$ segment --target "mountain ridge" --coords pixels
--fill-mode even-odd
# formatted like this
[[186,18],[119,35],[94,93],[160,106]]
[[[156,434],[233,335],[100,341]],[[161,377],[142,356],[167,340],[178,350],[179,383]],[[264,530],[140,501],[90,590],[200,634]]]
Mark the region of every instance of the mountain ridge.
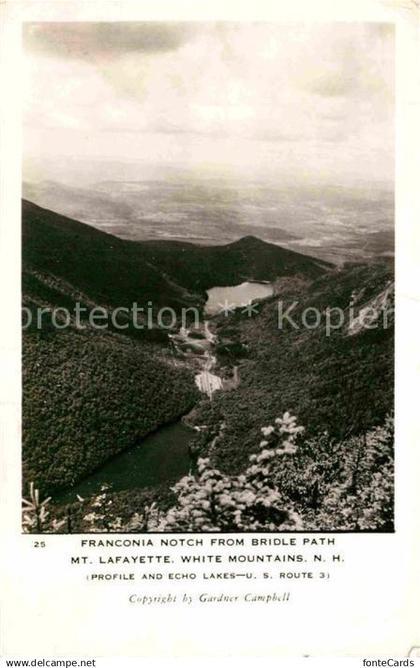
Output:
[[120,238],[89,225],[23,200],[22,207],[23,248],[22,255],[23,263],[34,269],[50,273],[69,282],[97,301],[112,305],[125,306],[135,301],[144,302],[152,301],[154,306],[168,306],[177,309],[183,306],[204,305],[206,289],[216,286],[236,285],[246,280],[273,280],[279,277],[300,274],[308,278],[316,278],[334,267],[330,263],[271,244],[251,235],[246,236],[228,244],[207,246],[168,240],[133,241]]

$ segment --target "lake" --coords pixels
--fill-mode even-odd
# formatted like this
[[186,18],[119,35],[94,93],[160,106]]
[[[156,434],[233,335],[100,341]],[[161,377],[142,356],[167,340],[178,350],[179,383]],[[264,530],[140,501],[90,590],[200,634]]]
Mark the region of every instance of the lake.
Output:
[[262,283],[248,281],[235,286],[219,287],[213,287],[207,291],[208,299],[205,305],[205,314],[211,316],[221,311],[224,304],[228,304],[235,307],[247,304],[252,301],[265,298],[273,295],[273,286],[269,283]]
[[79,482],[69,490],[54,495],[54,500],[64,503],[75,502],[77,493],[84,498],[99,492],[102,484],[112,485],[113,492],[156,485],[170,479],[177,479],[188,473],[190,466],[188,446],[195,432],[180,422],[162,427],[144,439],[137,445],[113,457],[91,474]]

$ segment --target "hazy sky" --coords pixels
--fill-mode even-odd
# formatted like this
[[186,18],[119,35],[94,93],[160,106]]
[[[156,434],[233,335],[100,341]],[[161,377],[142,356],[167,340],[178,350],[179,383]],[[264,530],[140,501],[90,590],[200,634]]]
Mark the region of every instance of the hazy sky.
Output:
[[26,58],[25,113],[25,158],[28,165],[34,157],[46,170],[38,176],[46,177],[55,159],[72,157],[107,162],[129,160],[143,165],[172,166],[249,175],[317,179],[321,177],[337,183],[393,179],[393,78],[394,44],[392,27],[384,24],[349,23],[323,24],[231,23],[86,23],[26,24],[24,35]]

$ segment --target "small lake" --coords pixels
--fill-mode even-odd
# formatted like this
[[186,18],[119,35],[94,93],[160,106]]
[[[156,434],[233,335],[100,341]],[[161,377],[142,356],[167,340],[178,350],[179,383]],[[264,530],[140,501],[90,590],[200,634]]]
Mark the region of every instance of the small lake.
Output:
[[77,493],[84,498],[99,492],[102,484],[111,484],[113,492],[156,485],[170,479],[177,479],[188,473],[190,466],[188,446],[195,432],[180,422],[176,423],[162,427],[147,437],[139,444],[113,457],[105,463],[97,470],[79,482],[69,490],[57,494],[52,497],[61,503],[69,503],[75,501]]
[[237,286],[215,287],[207,290],[208,299],[205,305],[205,314],[211,316],[221,311],[225,303],[235,307],[247,304],[253,300],[262,299],[273,295],[273,286],[269,283],[249,282],[245,282]]

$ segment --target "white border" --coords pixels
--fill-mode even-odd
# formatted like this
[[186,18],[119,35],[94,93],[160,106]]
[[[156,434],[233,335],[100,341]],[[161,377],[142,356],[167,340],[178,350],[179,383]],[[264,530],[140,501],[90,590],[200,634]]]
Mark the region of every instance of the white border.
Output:
[[[196,0],[134,1],[13,0],[2,6],[1,60],[2,94],[0,137],[0,280],[2,319],[0,346],[1,375],[0,402],[2,454],[1,481],[3,492],[2,522],[5,539],[3,554],[6,576],[3,589],[6,609],[2,642],[7,655],[100,656],[253,656],[268,657],[309,655],[330,656],[406,655],[412,645],[420,645],[420,632],[415,626],[419,595],[419,546],[418,437],[419,433],[418,408],[420,363],[418,337],[420,321],[420,238],[416,223],[419,218],[419,144],[420,92],[418,67],[420,11],[412,0],[398,2],[295,0],[291,4],[272,0],[200,2]],[[103,20],[153,20],[163,20],[388,21],[396,24],[397,59],[396,170],[397,294],[396,414],[397,420],[396,508],[396,534],[343,536],[340,542],[349,562],[331,590],[319,590],[316,597],[302,594],[299,604],[282,614],[272,611],[231,610],[223,606],[210,610],[147,611],[133,615],[119,589],[89,589],[68,566],[67,556],[74,547],[74,536],[52,537],[48,554],[34,554],[29,537],[20,535],[19,499],[20,477],[20,178],[21,164],[20,81],[20,37],[22,21]]]

